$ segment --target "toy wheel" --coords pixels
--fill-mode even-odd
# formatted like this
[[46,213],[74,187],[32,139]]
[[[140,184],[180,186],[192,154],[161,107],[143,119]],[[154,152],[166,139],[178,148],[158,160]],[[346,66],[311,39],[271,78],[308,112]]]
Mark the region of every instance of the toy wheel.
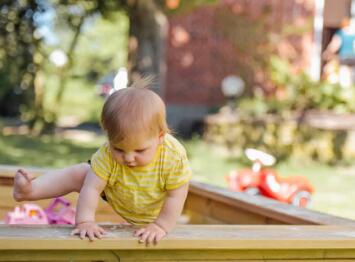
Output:
[[246,189],[242,192],[248,193],[247,194],[255,196],[260,195],[260,190],[256,187],[250,187]]
[[308,208],[311,207],[312,200],[311,198],[311,194],[307,191],[299,191],[293,196],[291,204],[300,207]]

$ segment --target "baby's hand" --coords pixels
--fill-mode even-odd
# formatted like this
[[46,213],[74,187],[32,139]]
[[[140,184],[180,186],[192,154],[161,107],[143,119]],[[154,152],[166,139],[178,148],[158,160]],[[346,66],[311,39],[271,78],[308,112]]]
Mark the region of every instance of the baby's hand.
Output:
[[134,232],[134,236],[138,237],[140,243],[144,243],[144,242],[148,245],[152,243],[155,244],[156,244],[167,234],[164,229],[163,229],[156,224],[155,223],[151,223],[144,227],[139,229]]
[[83,239],[87,236],[91,242],[95,240],[95,238],[100,239],[102,238],[102,234],[103,236],[106,232],[103,228],[99,226],[94,222],[84,222],[77,224],[75,228],[71,233],[71,235],[79,235],[80,238]]

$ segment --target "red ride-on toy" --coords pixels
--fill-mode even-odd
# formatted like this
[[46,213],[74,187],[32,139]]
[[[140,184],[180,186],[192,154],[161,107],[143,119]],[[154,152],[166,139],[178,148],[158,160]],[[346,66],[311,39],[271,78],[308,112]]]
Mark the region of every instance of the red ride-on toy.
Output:
[[310,207],[311,203],[311,195],[314,190],[312,186],[305,177],[299,176],[283,178],[279,177],[275,171],[271,169],[266,169],[262,166],[271,166],[275,163],[275,159],[273,156],[258,150],[249,148],[244,151],[249,160],[254,161],[251,169],[236,170],[231,172],[226,178],[229,189],[233,191],[244,192],[253,195],[260,195],[275,199],[283,202],[292,204],[301,207]]

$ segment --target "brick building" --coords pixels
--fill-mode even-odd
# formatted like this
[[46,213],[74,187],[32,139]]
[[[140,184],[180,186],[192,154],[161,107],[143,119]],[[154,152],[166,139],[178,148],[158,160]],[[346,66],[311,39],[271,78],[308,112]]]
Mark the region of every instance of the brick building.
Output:
[[[167,46],[167,70],[165,87],[163,93],[164,98],[167,104],[168,120],[173,129],[184,135],[195,129],[200,127],[202,118],[212,109],[224,104],[225,100],[220,88],[222,79],[231,74],[240,76],[246,81],[247,93],[256,88],[260,88],[266,92],[272,91],[272,86],[269,86],[261,67],[257,62],[263,58],[263,48],[269,52],[273,52],[290,61],[296,71],[310,68],[312,64],[312,51],[315,45],[314,20],[317,8],[321,5],[322,16],[324,20],[323,41],[323,47],[343,16],[350,13],[351,0],[281,0],[220,0],[217,5],[204,6],[189,13],[180,14],[169,18],[169,36]],[[257,41],[255,41],[249,36],[255,34]],[[264,36],[269,36],[263,41],[258,41]],[[295,34],[291,30],[301,30]],[[257,32],[258,28],[265,32]],[[271,43],[271,47],[267,45]]]

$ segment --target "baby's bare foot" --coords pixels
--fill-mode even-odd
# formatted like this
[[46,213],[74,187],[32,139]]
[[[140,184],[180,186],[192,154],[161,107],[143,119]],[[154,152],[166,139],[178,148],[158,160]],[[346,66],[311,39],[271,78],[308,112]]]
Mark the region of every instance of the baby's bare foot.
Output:
[[25,171],[21,169],[19,169],[16,173],[14,178],[14,182],[13,197],[16,201],[20,201],[27,200],[28,197],[32,191],[32,181],[33,177]]

